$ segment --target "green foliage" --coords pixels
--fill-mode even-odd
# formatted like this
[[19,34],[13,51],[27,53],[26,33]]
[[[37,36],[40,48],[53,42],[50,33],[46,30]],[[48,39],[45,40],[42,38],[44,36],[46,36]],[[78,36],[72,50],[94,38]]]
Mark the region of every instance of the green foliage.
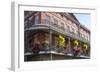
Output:
[[60,34],[58,40],[59,46],[64,47],[65,45],[65,38],[62,36]]

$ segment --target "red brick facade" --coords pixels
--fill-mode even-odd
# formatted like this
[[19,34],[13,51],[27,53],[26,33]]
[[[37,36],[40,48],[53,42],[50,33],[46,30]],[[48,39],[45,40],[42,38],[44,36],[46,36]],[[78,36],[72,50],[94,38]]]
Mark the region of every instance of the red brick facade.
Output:
[[[30,34],[34,34],[32,36],[31,35],[32,39],[28,39],[31,38],[26,36],[24,37],[26,38],[25,41],[31,40],[31,44],[32,44],[36,42],[40,42],[38,43],[41,44],[45,41],[48,41],[50,45],[51,44],[53,47],[57,46],[58,43],[57,38],[60,34],[61,35],[65,38],[65,45],[68,50],[71,48],[73,48],[73,40],[78,40],[80,43],[81,48],[82,48],[82,44],[86,43],[87,45],[88,43],[88,48],[90,48],[90,32],[85,26],[84,28],[82,24],[82,27],[81,25],[74,15],[71,13],[66,13],[50,12],[34,12],[33,15],[30,16],[25,22],[26,26],[25,24],[25,32],[27,33],[26,35]],[[28,42],[24,42],[26,43],[25,47],[27,48],[29,48],[29,45],[28,47],[26,46]],[[40,23],[36,24],[35,24],[35,21]],[[46,24],[46,22],[51,24],[47,25],[49,24]],[[35,17],[37,16],[38,16],[36,20]],[[33,46],[31,45],[30,49]],[[47,15],[47,20],[46,18]],[[53,24],[56,23],[58,24]],[[51,31],[52,33],[49,32]],[[25,18],[26,20],[26,17]],[[38,33],[35,33],[36,32]]]

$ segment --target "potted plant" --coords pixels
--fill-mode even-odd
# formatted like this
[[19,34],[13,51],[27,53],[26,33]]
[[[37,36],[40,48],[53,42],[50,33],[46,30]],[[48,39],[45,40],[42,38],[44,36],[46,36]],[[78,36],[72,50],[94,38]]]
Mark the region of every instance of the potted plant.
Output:
[[46,39],[42,44],[43,51],[44,50],[49,50],[49,43]]
[[88,47],[87,44],[83,44],[83,47],[86,51]]
[[65,45],[65,38],[63,36],[59,35],[58,42],[58,47],[59,45],[58,51],[61,52],[62,52]]
[[76,40],[74,40],[73,43],[74,46],[78,46],[79,44],[80,43]]
[[87,55],[88,45],[87,44],[83,44],[83,51],[84,55]]
[[79,43],[78,40],[74,40],[73,43],[73,50],[72,48],[73,52],[72,50],[74,56],[78,56],[78,55],[80,51],[78,48],[79,47]]

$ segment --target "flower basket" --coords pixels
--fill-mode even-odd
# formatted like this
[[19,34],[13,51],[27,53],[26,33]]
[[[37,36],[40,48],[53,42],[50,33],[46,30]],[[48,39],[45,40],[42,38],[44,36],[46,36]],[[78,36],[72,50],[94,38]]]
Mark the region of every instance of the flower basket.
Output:
[[49,42],[48,41],[44,41],[42,44],[43,51],[44,50],[49,50]]
[[73,41],[74,46],[78,46],[79,44],[80,43],[76,40]]

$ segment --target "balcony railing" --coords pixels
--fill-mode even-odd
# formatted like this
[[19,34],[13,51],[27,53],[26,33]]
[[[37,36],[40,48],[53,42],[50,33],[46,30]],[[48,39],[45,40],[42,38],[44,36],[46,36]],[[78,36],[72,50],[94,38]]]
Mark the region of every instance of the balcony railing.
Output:
[[[43,27],[54,30],[54,31],[58,32],[67,36],[69,36],[76,39],[86,42],[90,42],[88,41],[83,38],[78,35],[80,34],[75,34],[74,32],[70,32],[67,28],[66,30],[65,28],[61,26],[61,28],[58,24],[54,24],[54,22],[51,22],[49,21],[49,24],[44,23],[46,22],[46,20],[41,20],[43,21],[45,21],[39,24],[27,24],[25,28],[26,29],[31,29],[35,27]],[[48,21],[47,21],[47,22],[48,22]]]
[[53,26],[58,28],[58,24],[54,24],[56,23],[52,24],[55,25]]

